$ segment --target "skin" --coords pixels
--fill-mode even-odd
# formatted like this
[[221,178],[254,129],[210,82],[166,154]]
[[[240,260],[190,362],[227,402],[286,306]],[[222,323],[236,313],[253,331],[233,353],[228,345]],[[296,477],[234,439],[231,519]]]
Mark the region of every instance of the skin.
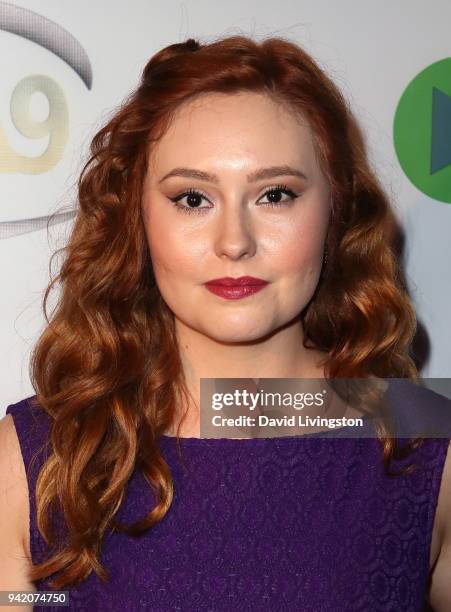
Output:
[[[302,347],[303,330],[299,315],[311,298],[319,280],[330,213],[330,187],[317,162],[310,126],[267,96],[255,93],[242,92],[231,95],[209,93],[188,101],[180,108],[169,129],[151,153],[144,185],[142,204],[143,218],[156,280],[161,294],[174,315],[181,356],[187,383],[194,399],[181,435],[199,435],[199,378],[204,377],[322,377],[323,369],[319,362],[325,355]],[[263,290],[239,300],[227,300],[208,291],[202,283],[218,277],[251,275],[270,282]],[[273,177],[249,181],[247,175],[259,169],[287,165],[302,172],[306,178],[278,173]],[[164,179],[165,175],[177,167],[187,167],[217,175],[217,181],[175,176]],[[182,197],[178,203],[186,208],[195,204],[204,210],[187,213],[177,208],[171,200],[191,188],[200,190],[204,196]],[[283,190],[267,191],[281,183],[297,195],[294,199]],[[270,205],[273,199],[286,203],[275,207]]]
[[[142,213],[155,275],[160,292],[174,314],[184,372],[193,399],[179,432],[181,436],[199,436],[199,378],[324,377],[321,352],[302,348],[303,328],[298,315],[308,304],[318,283],[330,213],[330,189],[316,158],[310,126],[265,95],[242,92],[231,95],[208,93],[181,106],[168,131],[151,153],[143,190]],[[429,598],[434,610],[444,612],[451,609],[451,455],[449,451],[445,464],[434,522],[429,560],[431,583]],[[237,301],[226,300],[210,293],[202,284],[214,277],[251,275],[271,281],[262,291]],[[246,175],[258,169],[289,164],[308,177],[278,176],[249,182]],[[289,206],[276,208],[262,205],[270,200],[268,190],[281,182],[299,196]],[[191,188],[200,190],[205,197],[195,197],[190,201],[207,210],[189,214],[175,208],[171,200]],[[177,176],[161,180],[176,167],[187,167],[217,175],[217,181]],[[286,192],[279,192],[278,200],[291,200]],[[178,204],[189,207],[188,197],[182,197]]]
[[[307,305],[318,281],[329,212],[330,193],[316,161],[309,127],[269,100],[255,94],[224,96],[210,94],[183,107],[149,162],[143,200],[143,216],[158,285],[164,298],[174,313],[183,365],[194,396],[201,377],[323,377],[320,361],[324,354],[302,348],[302,326],[296,315]],[[25,471],[11,414],[0,420],[0,590],[37,590],[28,578],[30,554],[29,527],[29,496]],[[441,483],[433,530],[430,554],[431,581],[430,600],[435,612],[445,612],[451,609],[451,455],[448,451]],[[222,276],[241,276],[246,274],[268,279],[271,283],[260,292],[236,302],[226,301],[208,292],[202,285],[206,280]],[[173,208],[170,198],[191,186],[201,189],[209,199],[200,205],[213,207],[204,213],[185,214]],[[282,182],[301,195],[290,207],[275,209],[258,206],[268,188]],[[287,163],[305,172],[309,181],[287,176],[247,183],[246,174],[258,168]],[[160,183],[160,179],[176,166],[186,166],[217,173],[219,183],[177,177]],[[198,431],[198,415],[191,409],[191,417],[181,435],[192,435]]]

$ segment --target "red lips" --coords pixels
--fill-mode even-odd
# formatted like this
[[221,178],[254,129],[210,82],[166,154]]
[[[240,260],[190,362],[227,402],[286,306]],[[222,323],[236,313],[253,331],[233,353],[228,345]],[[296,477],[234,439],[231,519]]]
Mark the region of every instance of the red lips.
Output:
[[229,287],[258,286],[267,284],[267,281],[256,277],[248,276],[244,276],[236,278],[230,277],[225,277],[214,279],[204,284],[211,285]]

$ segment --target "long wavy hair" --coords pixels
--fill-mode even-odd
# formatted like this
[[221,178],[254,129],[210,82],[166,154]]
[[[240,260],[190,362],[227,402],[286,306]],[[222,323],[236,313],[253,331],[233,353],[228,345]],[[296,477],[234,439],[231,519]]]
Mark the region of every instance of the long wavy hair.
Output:
[[[395,248],[397,222],[385,194],[369,166],[359,130],[344,97],[318,64],[298,45],[282,38],[269,38],[259,42],[238,34],[202,45],[192,38],[158,51],[146,64],[139,85],[92,140],[89,158],[78,180],[78,211],[59,273],[50,281],[42,302],[47,324],[33,350],[29,369],[37,403],[51,418],[51,454],[41,468],[36,486],[37,526],[48,545],[54,544],[50,510],[60,507],[70,536],[63,548],[32,569],[32,581],[58,574],[49,585],[58,589],[82,581],[94,570],[103,581],[110,575],[98,560],[102,542],[107,527],[138,535],[157,523],[168,511],[174,494],[171,473],[159,449],[159,437],[173,425],[177,406],[187,405],[188,393],[177,345],[173,316],[160,295],[153,272],[141,211],[142,188],[151,147],[161,138],[181,104],[192,97],[209,92],[235,93],[240,91],[263,92],[308,120],[314,133],[316,153],[332,189],[332,210],[327,238],[328,257],[313,298],[302,314],[306,348],[314,347],[326,353],[325,375],[331,378],[400,377],[418,380],[418,371],[409,354],[416,328],[416,317],[401,276]],[[114,519],[123,499],[125,488],[135,469],[139,469],[155,492],[157,503],[151,510],[143,508],[143,519],[129,526],[122,525]],[[394,438],[380,436],[386,471],[397,450]],[[50,318],[46,315],[49,292],[59,283],[60,295]]]

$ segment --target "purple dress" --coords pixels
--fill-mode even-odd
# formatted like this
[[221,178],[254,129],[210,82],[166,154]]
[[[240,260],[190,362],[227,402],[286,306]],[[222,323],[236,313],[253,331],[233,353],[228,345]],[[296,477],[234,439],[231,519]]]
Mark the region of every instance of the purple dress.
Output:
[[[420,466],[413,474],[390,478],[384,475],[381,446],[376,438],[329,437],[312,434],[306,436],[258,439],[181,439],[184,462],[178,456],[175,438],[163,436],[160,448],[172,471],[175,492],[173,503],[163,520],[139,538],[107,531],[100,559],[112,577],[104,584],[93,571],[83,583],[69,588],[70,610],[88,611],[221,611],[410,612],[426,610],[425,599],[427,588],[432,527],[449,438],[430,438],[406,460],[393,461],[393,469],[413,462]],[[7,407],[14,420],[27,473],[30,496],[30,543],[33,563],[43,560],[47,547],[36,526],[35,479],[46,455],[45,444],[48,440],[49,418],[43,410],[31,406],[27,398]],[[397,379],[396,385],[391,382],[386,393],[414,419],[434,406],[451,411],[451,401],[436,393]],[[116,518],[127,524],[144,516],[153,504],[153,494],[140,472],[135,470]],[[51,590],[45,580],[36,583],[37,590]],[[35,606],[35,610],[56,610],[52,607]]]

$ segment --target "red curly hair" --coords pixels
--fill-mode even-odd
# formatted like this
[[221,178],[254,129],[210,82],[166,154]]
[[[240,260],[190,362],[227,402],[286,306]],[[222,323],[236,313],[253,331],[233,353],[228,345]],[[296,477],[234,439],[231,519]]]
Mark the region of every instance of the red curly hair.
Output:
[[[93,570],[104,580],[109,575],[98,559],[105,530],[112,526],[137,535],[155,524],[167,513],[173,499],[173,483],[170,471],[159,450],[158,438],[173,425],[176,410],[188,397],[176,340],[174,318],[161,297],[155,281],[141,213],[142,188],[150,149],[164,134],[180,104],[203,92],[263,92],[308,119],[313,130],[318,158],[331,187],[333,198],[330,225],[327,238],[328,260],[313,297],[302,315],[306,346],[326,351],[325,374],[331,378],[400,377],[418,380],[417,368],[408,353],[417,327],[414,310],[403,285],[393,246],[398,226],[385,194],[368,166],[361,136],[346,102],[334,83],[305,51],[293,42],[277,37],[258,42],[238,34],[202,45],[193,39],[161,49],[146,63],[140,84],[92,140],[91,154],[78,179],[78,211],[59,274],[49,283],[42,302],[47,325],[34,348],[29,369],[37,403],[51,418],[51,454],[40,471],[36,489],[38,528],[48,544],[54,544],[49,510],[60,505],[70,537],[65,546],[31,570],[33,582],[58,572],[51,585],[58,589],[84,580]],[[126,527],[113,521],[123,499],[125,487],[135,469],[141,470],[147,481],[155,490],[158,504],[136,524]],[[397,448],[393,438],[380,436],[386,469]],[[48,295],[57,282],[62,288],[50,321],[46,312]]]

